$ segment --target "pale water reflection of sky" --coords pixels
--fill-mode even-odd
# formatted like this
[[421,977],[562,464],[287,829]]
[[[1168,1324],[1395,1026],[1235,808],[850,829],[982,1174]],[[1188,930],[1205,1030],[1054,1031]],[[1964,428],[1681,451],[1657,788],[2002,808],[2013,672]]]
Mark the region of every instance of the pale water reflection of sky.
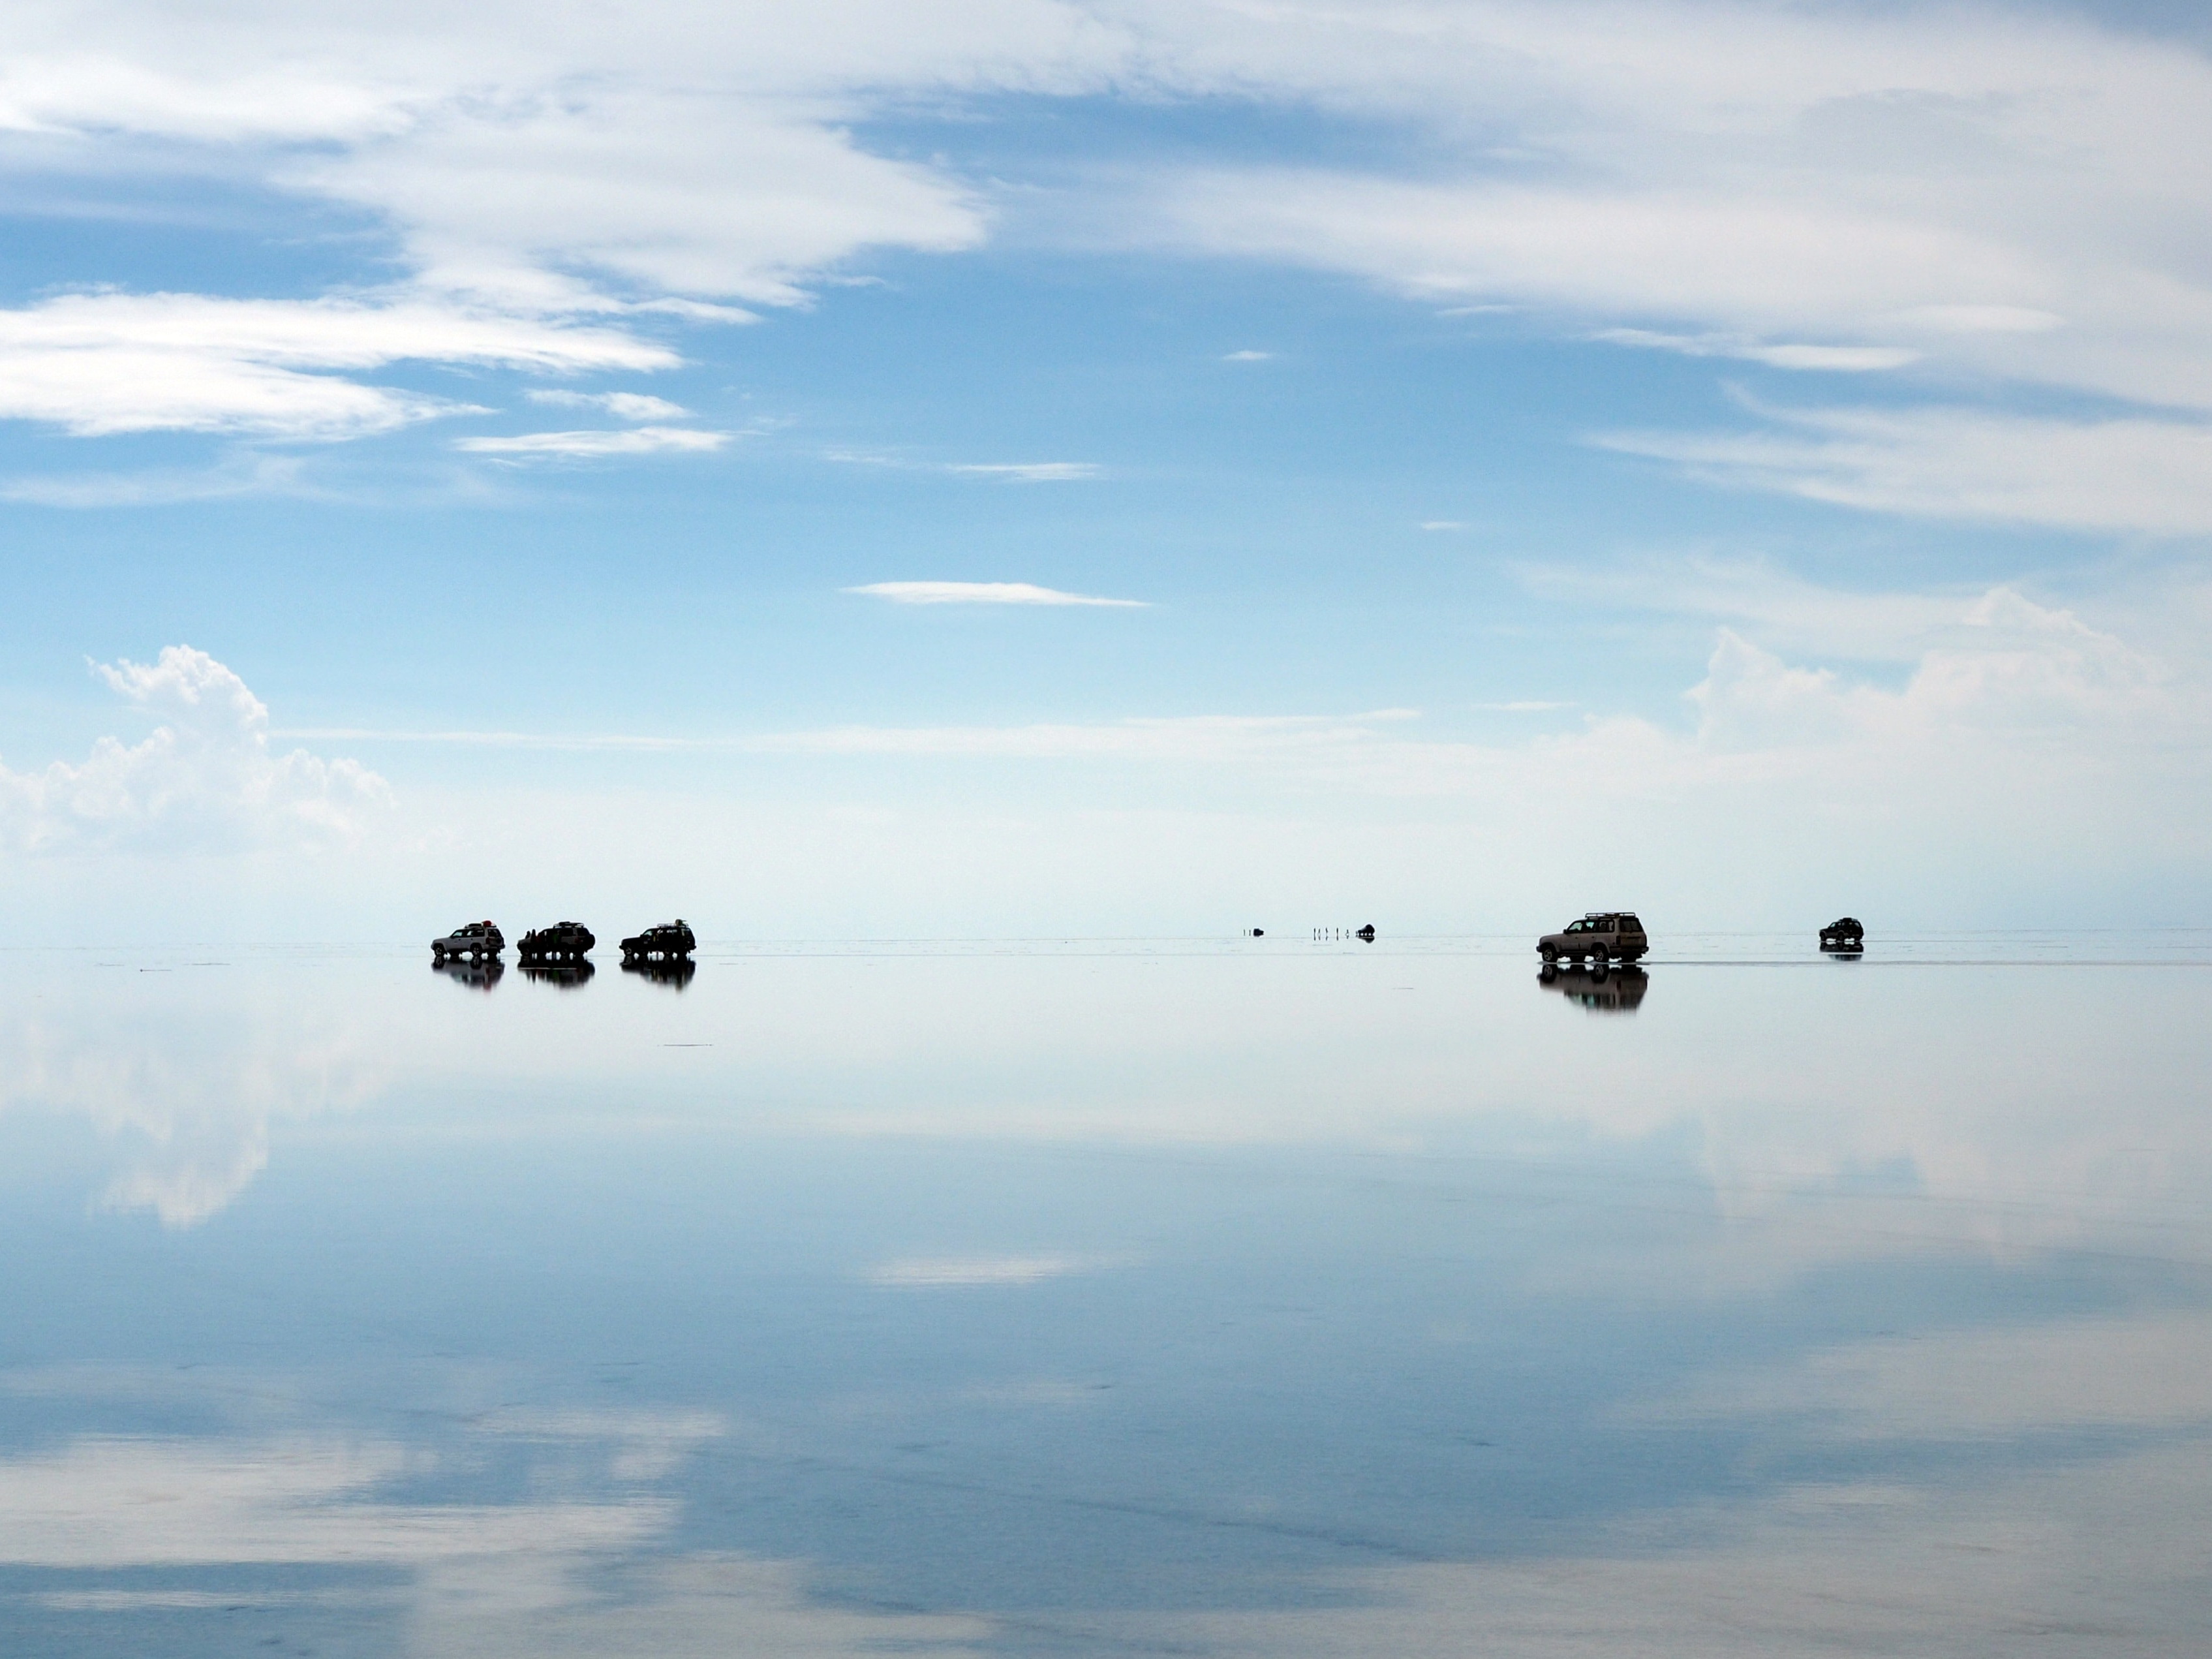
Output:
[[1620,1015],[1539,987],[1525,940],[1352,947],[1164,941],[712,948],[681,988],[606,969],[569,990],[507,974],[486,993],[385,952],[9,953],[0,1026],[0,1650],[45,1653],[591,1654],[2179,1652],[2212,1637],[2212,1131],[2203,1111],[2212,939],[2179,935],[1894,941],[1849,964],[1771,939],[1678,942]]

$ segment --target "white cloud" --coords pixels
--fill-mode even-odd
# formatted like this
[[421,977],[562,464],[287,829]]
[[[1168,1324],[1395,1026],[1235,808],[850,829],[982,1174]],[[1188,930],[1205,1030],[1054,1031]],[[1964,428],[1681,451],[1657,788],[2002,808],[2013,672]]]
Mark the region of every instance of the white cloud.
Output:
[[1850,373],[1867,373],[1902,368],[1921,360],[1923,354],[1917,349],[1886,346],[1766,343],[1704,336],[1686,336],[1640,329],[1617,328],[1600,331],[1595,337],[1613,343],[1674,351],[1687,356],[1735,358],[1782,368]]
[[2040,418],[1955,408],[1773,411],[1783,430],[1740,433],[1620,433],[1597,440],[1609,448],[1675,463],[1694,475],[1728,486],[1769,490],[1845,506],[1936,518],[2016,523],[2084,531],[2121,529],[2168,536],[2212,532],[2212,421],[2152,417]]
[[623,430],[588,430],[535,433],[509,436],[465,438],[456,441],[455,447],[466,453],[530,459],[592,459],[666,453],[709,453],[723,447],[733,435],[728,432],[649,426]]
[[155,665],[95,665],[95,672],[135,708],[160,723],[136,746],[103,737],[82,764],[56,762],[42,771],[18,773],[0,767],[0,844],[28,854],[105,849],[152,852],[228,851],[260,846],[343,846],[356,842],[390,801],[385,781],[350,760],[324,760],[301,750],[277,755],[269,746],[267,709],[230,669],[190,646],[165,647]]
[[1462,531],[1468,527],[1464,521],[1441,520],[1432,520],[1421,522],[1419,526],[1423,532],[1439,532]]
[[[293,18],[220,8],[180,22],[128,0],[87,9],[32,0],[10,10],[9,66],[0,72],[0,165],[115,173],[198,168],[366,211],[386,229],[413,309],[385,306],[401,334],[371,361],[281,362],[198,341],[155,362],[118,345],[56,364],[32,345],[0,383],[0,411],[93,434],[163,426],[332,436],[380,431],[435,410],[430,399],[351,383],[374,362],[516,362],[435,338],[440,308],[481,325],[739,302],[794,305],[867,248],[969,249],[1006,213],[1079,225],[1084,245],[1158,245],[1349,271],[1462,312],[1517,308],[1535,326],[1795,368],[2044,384],[2173,409],[2212,410],[2212,294],[2191,252],[2211,226],[2212,63],[2191,47],[2054,15],[1768,7],[1742,0],[1419,0],[1391,8],[1023,0],[698,11],[671,0],[544,27],[503,0],[465,12],[391,11],[352,0]],[[954,160],[871,153],[866,119],[1005,94],[1252,100],[1406,131],[1404,155],[1364,169],[1139,164],[988,199]],[[1863,492],[1884,510],[1921,511],[1923,494]]]
[[944,470],[960,475],[1001,477],[1013,482],[1033,483],[1080,481],[1100,477],[1103,470],[1097,464],[1068,462],[1042,462],[1035,463],[951,464]]
[[1150,602],[1073,593],[1020,582],[887,581],[848,587],[842,591],[881,598],[901,605],[975,604],[1023,605],[1146,608]]
[[890,1288],[933,1288],[1025,1285],[1090,1270],[1095,1264],[1080,1258],[1060,1255],[924,1258],[904,1258],[884,1263],[866,1274],[869,1283]]
[[62,295],[22,309],[0,310],[0,417],[51,422],[79,436],[158,430],[239,433],[295,440],[336,440],[378,432],[468,407],[422,394],[360,384],[325,371],[376,368],[407,360],[497,366],[550,374],[607,368],[654,369],[677,361],[668,349],[614,330],[505,317],[432,301],[238,301],[179,294],[100,293]]
[[1269,351],[1247,349],[1233,351],[1224,355],[1222,361],[1231,362],[1256,362],[1272,361],[1276,354]]
[[135,507],[276,494],[307,494],[311,489],[298,456],[246,451],[232,454],[213,466],[197,470],[165,468],[123,472],[88,471],[42,475],[21,475],[0,480],[0,500],[64,508]]
[[732,297],[770,306],[801,303],[805,281],[872,243],[949,252],[981,241],[984,216],[963,188],[927,167],[867,155],[844,132],[770,100],[703,94],[684,88],[681,67],[671,62],[652,91],[602,89],[577,98],[531,88],[493,107],[454,104],[397,138],[366,144],[341,159],[295,169],[292,181],[388,214],[400,224],[423,286],[509,304],[557,303],[564,272],[581,270],[655,293]]
[[630,392],[586,393],[559,389],[536,389],[526,393],[531,402],[553,406],[599,408],[621,419],[641,422],[673,420],[689,417],[690,411],[676,403],[651,395]]
[[1045,483],[1085,481],[1103,476],[1103,469],[1097,464],[1074,462],[987,463],[951,463],[917,461],[899,454],[840,448],[823,452],[823,459],[837,463],[904,471],[939,472],[950,475],[1000,478],[1016,483]]

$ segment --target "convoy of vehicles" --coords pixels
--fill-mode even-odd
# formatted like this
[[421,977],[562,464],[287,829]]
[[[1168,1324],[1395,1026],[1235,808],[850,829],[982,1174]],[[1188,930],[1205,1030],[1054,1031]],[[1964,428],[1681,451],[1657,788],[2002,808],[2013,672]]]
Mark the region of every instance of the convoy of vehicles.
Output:
[[[1647,976],[1633,966],[1650,951],[1650,939],[1638,916],[1629,911],[1590,912],[1537,941],[1546,987],[1575,994],[1588,1006],[1632,1010],[1641,1000]],[[579,922],[565,921],[524,933],[517,950],[532,976],[574,986],[587,981],[592,971],[587,956],[598,941],[589,928]],[[697,940],[690,925],[679,917],[621,940],[623,968],[682,985],[696,969],[690,959]],[[470,981],[488,986],[497,980],[505,939],[496,924],[488,919],[465,924],[432,941],[434,963],[451,972],[467,963]],[[1854,956],[1863,953],[1865,929],[1858,919],[1846,915],[1820,930],[1820,949],[1832,954]],[[1613,963],[1636,977],[1632,986],[1623,981],[1601,994],[1585,994],[1589,987],[1601,982]],[[1583,965],[1583,980],[1571,981],[1559,975],[1561,962]],[[1358,930],[1358,938],[1371,942],[1376,933],[1370,925]]]
[[[525,933],[516,948],[526,976],[572,988],[587,982],[595,971],[588,956],[598,942],[592,930],[580,922],[565,921]],[[503,970],[500,957],[507,942],[498,926],[488,919],[465,924],[432,940],[434,964],[459,978],[465,966],[467,981],[489,988]],[[650,927],[621,942],[624,969],[647,971],[648,976],[683,983],[696,969],[690,957],[696,946],[696,937],[688,923],[681,919]]]

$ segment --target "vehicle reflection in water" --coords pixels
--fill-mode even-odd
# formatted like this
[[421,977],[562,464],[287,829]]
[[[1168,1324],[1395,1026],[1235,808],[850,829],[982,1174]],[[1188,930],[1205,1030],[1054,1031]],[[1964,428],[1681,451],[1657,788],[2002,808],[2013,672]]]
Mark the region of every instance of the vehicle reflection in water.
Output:
[[688,957],[654,959],[627,958],[621,963],[621,969],[626,975],[633,975],[681,991],[696,972],[696,964]]
[[505,965],[499,957],[447,957],[433,962],[434,971],[472,988],[489,991],[496,985],[505,971]]
[[1649,974],[1633,964],[1594,970],[1579,965],[1564,969],[1548,964],[1540,969],[1538,976],[1540,986],[1580,1003],[1588,1012],[1603,1013],[1633,1013],[1640,1005],[1649,987]]
[[564,989],[577,988],[588,982],[596,972],[595,965],[587,958],[560,962],[524,963],[519,969],[526,979],[551,984]]

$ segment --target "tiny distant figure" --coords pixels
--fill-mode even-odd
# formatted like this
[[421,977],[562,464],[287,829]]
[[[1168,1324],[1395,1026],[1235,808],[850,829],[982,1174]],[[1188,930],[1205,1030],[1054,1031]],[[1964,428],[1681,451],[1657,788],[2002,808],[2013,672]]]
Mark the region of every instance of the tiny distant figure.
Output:
[[1370,922],[1358,929],[1356,936],[1364,942],[1373,943],[1376,937],[1376,930]]
[[1863,952],[1864,927],[1857,919],[1845,915],[1820,931],[1820,950],[1831,953],[1856,955]]
[[1245,936],[1251,938],[1261,938],[1265,936],[1265,929],[1257,927],[1254,927],[1245,930]]

